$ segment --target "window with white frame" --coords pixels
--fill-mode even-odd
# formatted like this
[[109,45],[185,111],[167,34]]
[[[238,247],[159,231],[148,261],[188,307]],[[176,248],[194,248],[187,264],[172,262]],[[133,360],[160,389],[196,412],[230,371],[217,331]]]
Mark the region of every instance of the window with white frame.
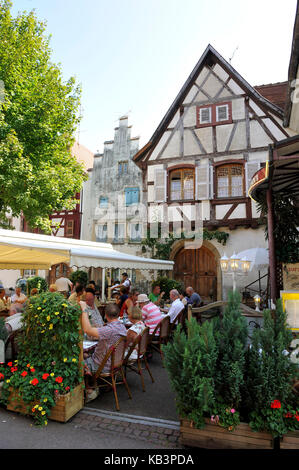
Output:
[[103,224],[101,225],[97,225],[97,231],[96,235],[97,237],[97,241],[106,242],[107,240],[107,224]]
[[125,225],[116,223],[114,226],[114,237],[113,242],[116,243],[124,243],[125,235]]
[[130,236],[130,240],[133,241],[141,241],[142,237],[142,224],[138,223],[132,223],[131,225]]

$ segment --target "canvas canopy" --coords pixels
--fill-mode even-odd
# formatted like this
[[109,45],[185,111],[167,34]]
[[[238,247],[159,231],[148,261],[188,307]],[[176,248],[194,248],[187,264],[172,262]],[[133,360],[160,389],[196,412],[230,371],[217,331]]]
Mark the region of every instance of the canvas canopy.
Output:
[[172,270],[174,262],[170,261],[153,259],[131,255],[114,250],[112,244],[86,241],[14,231],[0,229],[0,269],[49,269],[52,265],[64,262],[68,264],[72,267],[91,267],[150,270]]

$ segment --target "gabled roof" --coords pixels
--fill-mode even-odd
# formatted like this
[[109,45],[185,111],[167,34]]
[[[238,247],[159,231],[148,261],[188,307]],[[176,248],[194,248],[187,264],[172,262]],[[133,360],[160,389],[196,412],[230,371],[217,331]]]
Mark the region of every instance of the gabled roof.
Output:
[[223,67],[223,68],[248,95],[257,101],[258,101],[260,106],[265,107],[271,112],[283,120],[283,111],[279,107],[272,103],[264,97],[241,76],[213,47],[209,44],[191,73],[164,117],[148,143],[136,153],[133,159],[138,165],[142,161],[144,154],[155,146],[173,118],[175,114],[182,104],[197,77],[205,65],[212,65],[217,63]]
[[262,96],[283,110],[284,110],[287,101],[288,83],[286,80],[285,82],[281,82],[268,84],[259,85],[254,87]]

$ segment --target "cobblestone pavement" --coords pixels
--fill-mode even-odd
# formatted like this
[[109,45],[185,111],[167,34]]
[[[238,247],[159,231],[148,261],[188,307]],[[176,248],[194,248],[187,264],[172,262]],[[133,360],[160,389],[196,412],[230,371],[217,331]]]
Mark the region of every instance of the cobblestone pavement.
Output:
[[103,431],[111,433],[111,437],[117,439],[118,436],[125,436],[134,440],[143,441],[168,449],[182,448],[179,442],[179,426],[175,429],[169,427],[165,427],[161,424],[157,425],[153,424],[143,424],[134,422],[130,422],[113,418],[97,416],[83,410],[72,419],[72,425],[87,430],[103,432]]

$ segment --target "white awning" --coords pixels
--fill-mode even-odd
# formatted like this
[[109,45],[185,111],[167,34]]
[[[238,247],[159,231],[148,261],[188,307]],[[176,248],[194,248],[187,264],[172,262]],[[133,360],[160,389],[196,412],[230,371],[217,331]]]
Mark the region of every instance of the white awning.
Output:
[[21,232],[0,229],[0,269],[49,269],[52,265],[64,262],[68,264],[72,267],[91,267],[150,270],[172,270],[174,263],[170,261],[153,259],[131,255],[114,250],[112,244],[85,241],[72,239]]

